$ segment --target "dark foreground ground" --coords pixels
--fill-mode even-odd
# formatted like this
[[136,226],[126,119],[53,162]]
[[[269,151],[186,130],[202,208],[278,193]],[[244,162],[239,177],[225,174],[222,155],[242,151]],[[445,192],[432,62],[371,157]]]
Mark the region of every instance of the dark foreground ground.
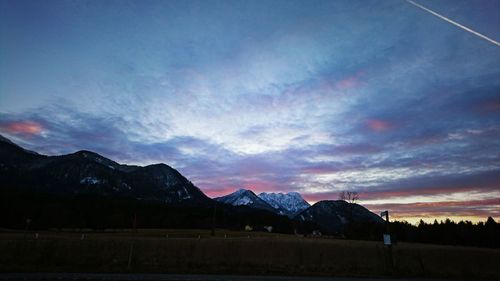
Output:
[[[432,278],[474,280],[500,280],[500,250],[479,248],[400,243],[391,249],[383,246],[381,242],[344,240],[321,238],[307,238],[288,235],[218,231],[213,238],[207,230],[143,230],[136,233],[125,232],[111,233],[86,233],[83,237],[81,232],[40,232],[37,238],[35,233],[0,232],[0,272],[37,273],[80,272],[97,273],[128,273],[199,274],[206,278],[204,274],[219,275],[291,276],[386,278]],[[233,279],[236,277],[223,277],[228,279],[177,279],[181,280],[295,280],[293,279],[266,279],[262,276],[257,279]],[[115,280],[133,280],[128,278],[118,278]],[[308,277],[296,280],[313,280]]]
[[0,280],[5,281],[24,281],[28,280],[39,281],[43,280],[46,281],[52,280],[56,281],[106,281],[110,280],[133,281],[217,281],[414,281],[418,280],[435,281],[440,281],[436,279],[404,279],[382,278],[351,278],[345,277],[341,278],[311,277],[291,277],[269,276],[251,276],[207,275],[180,275],[158,274],[102,274],[68,273],[12,273],[8,274],[0,274]]

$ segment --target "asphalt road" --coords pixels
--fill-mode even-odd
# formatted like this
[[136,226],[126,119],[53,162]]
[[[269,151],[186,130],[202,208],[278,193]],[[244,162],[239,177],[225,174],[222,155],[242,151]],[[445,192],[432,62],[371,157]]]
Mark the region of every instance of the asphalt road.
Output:
[[48,281],[56,280],[59,281],[120,281],[204,281],[420,281],[424,280],[429,281],[445,281],[442,279],[418,279],[368,278],[337,278],[298,277],[264,276],[240,276],[218,275],[183,275],[161,274],[101,274],[79,273],[0,273],[0,281]]

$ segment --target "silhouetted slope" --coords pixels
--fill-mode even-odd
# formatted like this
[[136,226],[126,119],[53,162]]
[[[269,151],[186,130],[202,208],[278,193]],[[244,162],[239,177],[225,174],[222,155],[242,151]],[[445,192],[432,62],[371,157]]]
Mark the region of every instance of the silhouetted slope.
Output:
[[169,203],[200,204],[211,204],[212,200],[208,197],[176,170],[165,164],[157,164],[144,167],[123,165],[117,163],[96,153],[88,151],[80,151],[71,154],[58,156],[48,156],[40,155],[22,148],[2,137],[0,141],[0,178],[4,186],[27,188],[37,191],[61,195],[93,194],[107,196],[130,197],[143,200],[154,200]]
[[355,223],[370,223],[379,224],[383,223],[383,219],[362,206],[357,204],[347,202],[343,200],[324,200],[316,203],[296,216],[295,219],[306,222],[308,221],[317,223],[320,227],[322,231],[330,233],[342,233],[347,225]]

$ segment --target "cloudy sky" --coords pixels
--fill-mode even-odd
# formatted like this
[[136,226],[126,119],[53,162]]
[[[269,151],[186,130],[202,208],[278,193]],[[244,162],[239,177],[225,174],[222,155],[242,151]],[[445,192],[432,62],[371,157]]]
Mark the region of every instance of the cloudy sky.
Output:
[[[355,190],[361,193],[361,203],[374,211],[389,209],[396,217],[409,220],[443,218],[485,220],[489,214],[500,220],[500,47],[480,38],[401,0],[315,1],[18,1],[0,0],[0,133],[27,148],[51,155],[89,149],[122,163],[147,164],[163,162],[177,169],[210,196],[222,195],[243,187],[256,191],[298,191],[311,203],[325,199],[336,199],[340,190]],[[419,0],[421,4],[495,40],[500,41],[500,3],[495,0]]]

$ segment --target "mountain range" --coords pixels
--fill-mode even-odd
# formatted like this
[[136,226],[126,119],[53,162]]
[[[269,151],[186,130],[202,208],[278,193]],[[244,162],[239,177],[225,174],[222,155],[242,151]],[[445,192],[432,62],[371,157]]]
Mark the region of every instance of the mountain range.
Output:
[[259,194],[259,197],[273,207],[277,213],[282,215],[286,215],[291,218],[295,217],[296,215],[305,210],[311,206],[308,202],[303,199],[301,195],[297,192],[281,193],[269,193],[263,192]]
[[96,153],[83,150],[70,154],[58,156],[47,156],[23,149],[2,136],[0,140],[0,181],[5,185],[27,187],[36,191],[62,195],[95,194],[106,196],[130,197],[143,200],[163,201],[167,203],[200,204],[210,204],[211,199],[176,170],[165,164],[156,164],[143,167],[119,164]]
[[232,193],[215,199],[217,201],[235,206],[248,206],[252,208],[270,211],[280,215],[285,215],[290,218],[294,218],[299,213],[310,207],[310,204],[302,198],[300,194],[296,192],[284,193],[269,193],[263,192],[258,195],[256,195],[253,191],[245,189],[240,189]]
[[267,210],[265,211],[275,212],[274,208],[265,201],[255,194],[252,190],[240,189],[232,193],[221,197],[213,199],[222,203],[229,204],[235,206],[247,206],[251,208],[258,209]]
[[283,222],[282,217],[300,224],[314,225],[326,232],[337,233],[346,225],[354,222],[381,223],[383,220],[360,205],[348,203],[342,200],[332,201],[321,201],[311,206],[297,192],[283,193],[261,193],[257,196],[252,190],[240,189],[228,195],[212,199],[205,195],[201,190],[175,169],[165,164],[156,164],[145,166],[123,165],[93,152],[84,150],[69,154],[57,156],[47,156],[22,148],[3,136],[0,136],[0,190],[22,189],[54,196],[64,196],[68,198],[85,195],[96,195],[105,198],[126,198],[170,206],[186,206],[194,208],[211,208],[219,203],[227,215],[224,219],[233,217],[232,213],[259,214],[258,217]]

